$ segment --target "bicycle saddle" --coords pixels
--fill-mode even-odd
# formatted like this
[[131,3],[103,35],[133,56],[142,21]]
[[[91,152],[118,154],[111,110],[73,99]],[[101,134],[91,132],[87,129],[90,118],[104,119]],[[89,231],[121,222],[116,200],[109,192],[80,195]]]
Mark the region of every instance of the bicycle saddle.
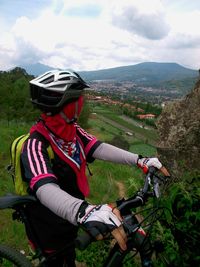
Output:
[[29,195],[21,196],[10,194],[0,197],[0,209],[13,208],[20,205],[27,204],[33,202],[37,202],[37,201],[36,197]]

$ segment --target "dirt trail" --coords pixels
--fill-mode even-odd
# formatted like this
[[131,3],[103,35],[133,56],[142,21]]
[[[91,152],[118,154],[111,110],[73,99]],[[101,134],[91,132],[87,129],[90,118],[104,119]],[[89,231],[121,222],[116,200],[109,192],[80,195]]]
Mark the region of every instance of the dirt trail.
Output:
[[[119,194],[118,192],[119,196],[120,199],[124,197],[125,199],[126,197],[126,190],[124,185],[123,182],[115,181],[116,184],[118,188]],[[138,214],[136,215],[135,215],[138,221],[138,222],[142,222],[144,219],[142,215]]]
[[125,187],[123,183],[118,181],[115,181],[116,184],[118,188],[118,192],[119,198],[127,197],[126,196],[126,191]]

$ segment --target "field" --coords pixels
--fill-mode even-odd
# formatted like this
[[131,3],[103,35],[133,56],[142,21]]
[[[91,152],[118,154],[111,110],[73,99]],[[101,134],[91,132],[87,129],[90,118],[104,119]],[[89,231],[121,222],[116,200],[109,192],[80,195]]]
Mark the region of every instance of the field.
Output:
[[[96,107],[91,114],[89,121],[89,132],[95,135],[101,140],[107,142],[111,142],[114,136],[121,136],[129,145],[129,150],[133,152],[148,156],[155,155],[156,151],[154,146],[151,144],[155,142],[155,130],[144,130],[129,123],[116,114],[114,110],[103,107]],[[93,175],[89,180],[91,191],[90,195],[88,199],[91,203],[105,203],[113,201],[122,197],[128,195],[137,190],[142,180],[142,176],[141,171],[134,167],[119,165],[107,162],[95,161],[90,167]],[[9,149],[11,141],[16,137],[27,132],[31,125],[27,124],[19,123],[15,121],[9,122],[9,124],[5,121],[0,121],[1,132],[0,153],[0,195],[2,196],[10,192],[13,192],[13,185],[11,176],[7,172],[6,168],[9,163]],[[0,231],[0,243],[8,244],[13,246],[20,250],[25,250],[27,253],[27,242],[22,224],[11,219],[11,210],[1,210]],[[87,250],[82,253],[78,252],[78,259],[81,260],[88,261],[96,255],[98,258],[102,258],[105,253],[104,245],[100,243],[92,245]],[[124,130],[128,128],[133,134],[132,136],[128,136]],[[114,122],[117,122],[117,126]],[[98,253],[103,253],[102,255]]]

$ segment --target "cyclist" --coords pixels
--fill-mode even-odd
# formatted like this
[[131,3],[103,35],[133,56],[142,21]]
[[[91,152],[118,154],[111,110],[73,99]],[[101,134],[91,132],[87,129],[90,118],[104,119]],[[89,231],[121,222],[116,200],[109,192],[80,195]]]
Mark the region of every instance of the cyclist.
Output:
[[[89,192],[89,188],[85,172],[87,164],[92,162],[96,159],[131,165],[137,164],[142,169],[152,166],[161,169],[162,165],[157,158],[146,158],[102,142],[92,135],[88,133],[77,124],[77,120],[81,112],[83,105],[83,92],[85,88],[89,87],[83,79],[74,71],[64,70],[52,70],[30,81],[30,90],[31,100],[34,105],[41,110],[41,116],[37,123],[32,126],[30,130],[30,136],[24,145],[21,157],[22,167],[24,171],[24,179],[29,182],[29,192],[38,198],[39,202],[27,208],[28,214],[40,244],[47,253],[51,253],[60,249],[69,244],[63,254],[53,260],[48,266],[68,266],[72,267],[75,266],[75,251],[73,240],[76,238],[78,226],[82,225],[91,235],[97,239],[101,239],[110,232],[119,244],[122,250],[126,250],[126,236],[121,223],[122,219],[118,210],[109,204],[93,205],[84,200]],[[55,158],[51,161],[48,156],[47,147],[51,145]],[[34,248],[38,246],[34,241],[34,236],[27,230],[27,235]]]

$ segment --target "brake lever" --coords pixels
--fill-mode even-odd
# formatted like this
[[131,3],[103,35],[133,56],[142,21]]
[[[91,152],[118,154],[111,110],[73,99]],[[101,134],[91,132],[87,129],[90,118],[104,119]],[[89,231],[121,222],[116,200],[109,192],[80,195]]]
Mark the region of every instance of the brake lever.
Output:
[[160,176],[156,174],[155,173],[153,180],[153,192],[156,197],[159,198],[161,194],[160,187],[160,185],[164,184],[162,185],[166,184],[166,181],[167,183],[169,177],[165,176]]
[[157,199],[158,198],[160,197],[160,188],[159,184],[158,179],[159,178],[155,177],[153,183],[153,192]]
[[149,186],[151,186],[153,190],[153,195],[157,197],[155,198],[159,198],[160,196],[160,192],[159,181],[160,177],[156,174],[156,172],[158,169],[154,167],[150,167],[149,174],[150,172],[149,179]]

